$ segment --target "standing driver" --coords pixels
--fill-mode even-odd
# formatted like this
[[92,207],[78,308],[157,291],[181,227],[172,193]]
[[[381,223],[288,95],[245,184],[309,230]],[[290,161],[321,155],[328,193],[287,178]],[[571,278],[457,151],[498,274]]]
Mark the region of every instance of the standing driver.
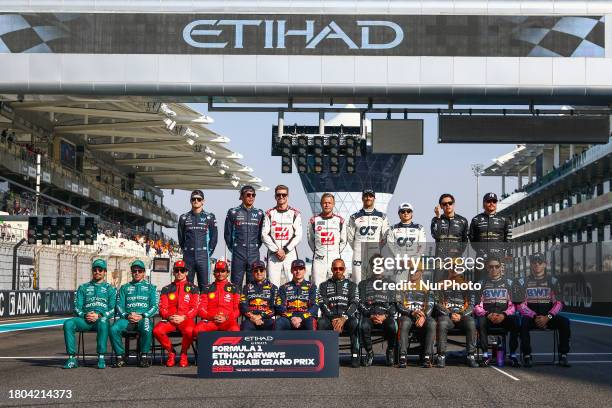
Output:
[[248,270],[253,262],[260,260],[260,254],[259,250],[262,244],[261,239],[264,215],[263,211],[254,207],[256,192],[252,186],[246,185],[240,189],[240,195],[241,205],[229,210],[226,217],[224,231],[224,236],[227,247],[232,252],[231,267],[231,282],[238,288],[242,287],[245,272],[247,272],[247,282],[251,281],[252,277]]
[[177,232],[179,244],[182,250],[188,273],[188,281],[194,283],[196,274],[198,281],[198,287],[201,291],[209,281],[209,272],[210,258],[217,244],[218,235],[215,215],[204,211],[204,193],[200,190],[194,190],[191,194],[190,198],[192,209],[188,212],[180,216],[178,224]]

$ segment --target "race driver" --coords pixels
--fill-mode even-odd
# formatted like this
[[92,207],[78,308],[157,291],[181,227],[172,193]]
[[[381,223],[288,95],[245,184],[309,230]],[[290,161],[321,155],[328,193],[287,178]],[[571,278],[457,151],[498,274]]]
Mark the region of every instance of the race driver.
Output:
[[516,353],[518,346],[519,324],[517,316],[515,316],[515,307],[513,301],[514,286],[512,281],[504,277],[502,273],[502,264],[499,258],[492,256],[488,256],[485,265],[488,275],[487,279],[481,282],[480,294],[476,298],[474,309],[474,314],[478,322],[479,332],[480,346],[483,352],[482,359],[482,365],[485,366],[489,365],[494,356],[489,356],[488,349],[488,332],[490,328],[502,328],[511,334],[509,343],[510,351],[510,359],[513,366],[517,367],[520,365]]
[[[509,245],[504,243],[508,242],[512,236],[512,224],[509,219],[501,215],[497,214],[497,205],[498,199],[495,193],[491,192],[484,195],[483,200],[483,212],[474,217],[470,224],[469,233],[469,237],[472,247],[476,253],[476,257],[481,257],[485,259],[489,256],[495,257],[501,260],[505,258],[511,258],[511,249]],[[477,274],[476,279],[480,280],[484,280],[485,276],[482,271],[477,269]]]
[[231,267],[231,281],[238,289],[242,286],[245,273],[247,271],[247,282],[250,282],[252,278],[248,270],[253,262],[260,259],[260,255],[259,250],[262,244],[261,239],[264,215],[263,211],[254,207],[256,192],[252,186],[246,185],[241,188],[240,195],[241,205],[229,210],[226,217],[224,229],[224,236],[227,247],[232,252]]
[[313,253],[313,260],[311,274],[311,281],[318,286],[325,282],[328,276],[333,260],[341,257],[341,253],[346,245],[347,236],[344,219],[340,216],[333,213],[335,202],[334,194],[329,193],[324,193],[321,198],[321,213],[310,218],[307,230],[307,235],[308,243]]
[[353,262],[351,280],[356,283],[360,282],[362,278],[362,264],[364,259],[369,259],[370,253],[380,253],[383,244],[386,237],[389,226],[387,216],[374,208],[375,196],[375,191],[368,189],[362,192],[362,198],[363,208],[350,217],[347,233],[347,241],[353,250]]
[[[436,249],[435,253],[436,257],[445,258],[453,258],[460,257],[467,247],[469,238],[468,233],[469,228],[467,219],[459,214],[455,213],[455,199],[453,195],[448,193],[443,193],[439,199],[439,203],[434,209],[435,216],[431,219],[431,234],[436,243]],[[435,271],[434,281],[438,281],[446,277],[446,271],[439,269]]]
[[432,316],[432,312],[435,302],[434,294],[426,288],[422,278],[423,272],[422,268],[417,268],[414,272],[409,274],[410,289],[399,292],[398,297],[397,308],[400,315],[399,322],[400,326],[399,343],[400,341],[399,367],[404,369],[407,365],[407,350],[411,334],[411,330],[415,331],[420,341],[423,350],[422,363],[422,368],[429,368],[433,366],[431,361],[436,332],[436,322]]
[[359,304],[359,296],[356,284],[345,277],[345,263],[340,257],[332,261],[332,277],[319,286],[319,305],[322,315],[318,321],[318,330],[333,330],[339,333],[346,333],[350,336],[351,348],[351,364],[353,368],[359,367],[359,322],[357,316],[357,312]]
[[110,330],[110,341],[116,356],[114,367],[123,367],[126,363],[124,356],[125,352],[122,335],[127,330],[139,332],[139,348],[140,352],[139,361],[139,367],[147,367],[151,365],[148,354],[151,348],[153,327],[152,318],[158,311],[158,300],[156,286],[149,283],[145,280],[145,265],[142,260],[138,259],[130,264],[132,278],[131,282],[121,285],[116,306],[117,318]]
[[[473,298],[471,293],[467,290],[453,289],[452,286],[447,289],[441,289],[437,292],[438,297],[435,304],[437,319],[438,341],[437,350],[438,354],[437,359],[437,368],[445,368],[448,331],[451,328],[459,328],[465,332],[466,340],[467,365],[472,368],[480,367],[475,359],[474,354],[476,350],[475,342],[476,336],[476,328],[475,321],[473,317]],[[453,267],[447,270],[447,278],[439,283],[440,285],[447,281],[453,281],[459,284],[466,282],[462,274],[458,273],[458,264],[454,263]]]
[[157,323],[154,328],[153,333],[156,339],[168,353],[168,358],[166,362],[166,367],[173,367],[175,364],[176,352],[167,334],[178,330],[182,333],[182,337],[179,367],[188,367],[188,359],[187,352],[192,343],[194,324],[194,319],[198,312],[199,298],[199,292],[196,286],[187,280],[187,274],[186,265],[183,260],[178,260],[174,263],[173,272],[175,280],[170,284],[162,288],[160,297],[159,310],[159,314],[163,320]]
[[[383,276],[382,271],[373,267],[371,276],[360,282],[358,286],[359,300],[359,309],[362,317],[361,322],[361,337],[366,353],[362,358],[361,364],[364,366],[371,366],[373,362],[374,356],[372,345],[371,331],[374,327],[383,329],[387,340],[386,361],[387,366],[392,366],[394,362],[394,350],[396,345],[397,333],[398,329],[395,319],[396,308],[395,295],[386,285],[392,282]],[[371,258],[370,264],[374,264],[374,259],[380,257],[378,253]]]
[[[420,257],[424,253],[426,241],[426,234],[423,226],[413,222],[413,208],[412,204],[406,202],[399,205],[398,212],[400,222],[392,226],[388,231],[386,239],[387,247],[394,258],[398,256],[402,257],[406,256],[410,258]],[[407,276],[401,278],[406,279],[411,278]]]
[[75,332],[97,331],[96,337],[98,360],[97,367],[103,370],[106,366],[104,355],[106,353],[109,328],[109,318],[113,317],[116,301],[116,289],[105,281],[107,269],[106,261],[102,259],[96,259],[92,264],[92,280],[79,286],[74,299],[74,308],[76,317],[66,320],[63,325],[64,337],[68,358],[63,368],[67,369],[78,368],[76,356]]
[[275,301],[278,315],[275,326],[275,330],[315,330],[315,322],[318,312],[316,286],[310,282],[304,279],[306,268],[304,261],[300,259],[292,261],[291,268],[293,279],[280,287],[276,301]]
[[197,339],[198,332],[217,331],[239,331],[237,320],[240,314],[239,309],[240,296],[237,287],[228,280],[229,270],[227,262],[220,260],[215,263],[214,272],[215,282],[208,285],[201,294],[200,298],[198,316],[203,320],[198,323],[194,330],[194,337]]
[[297,252],[296,247],[302,239],[302,221],[300,212],[296,209],[289,206],[288,202],[289,190],[287,186],[282,185],[278,185],[275,189],[276,206],[268,210],[265,215],[262,230],[262,240],[268,251],[267,259],[268,265],[268,279],[274,284],[278,286],[288,281],[292,261],[297,259]]
[[266,277],[266,264],[262,261],[255,261],[251,267],[253,277],[253,281],[245,285],[242,291],[240,302],[240,311],[243,317],[243,320],[240,327],[241,330],[274,330],[275,301],[278,293],[278,287],[270,282]]
[[564,367],[570,367],[567,355],[570,349],[569,341],[571,333],[569,319],[558,314],[563,309],[563,304],[557,297],[560,293],[560,285],[557,279],[546,274],[546,261],[543,253],[535,253],[530,256],[531,273],[529,277],[519,279],[520,294],[518,296],[522,301],[517,308],[522,316],[521,331],[521,350],[523,354],[524,366],[528,368],[532,367],[530,332],[533,328],[546,329],[557,329],[559,334],[559,364]]
[[178,240],[181,248],[188,272],[187,280],[195,284],[195,277],[197,273],[198,287],[200,291],[209,283],[209,267],[210,263],[209,259],[213,252],[217,244],[218,237],[217,226],[215,215],[204,211],[204,193],[200,190],[194,190],[191,194],[190,201],[192,207],[190,211],[180,216],[177,229]]

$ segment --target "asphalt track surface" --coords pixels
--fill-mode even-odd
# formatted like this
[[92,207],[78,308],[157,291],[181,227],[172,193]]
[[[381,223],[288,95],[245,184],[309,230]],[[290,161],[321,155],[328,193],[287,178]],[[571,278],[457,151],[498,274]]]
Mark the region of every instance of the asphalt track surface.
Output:
[[[491,367],[471,369],[459,362],[450,361],[445,369],[424,369],[417,367],[414,361],[405,369],[383,367],[382,346],[374,346],[378,356],[374,367],[353,369],[345,365],[349,362],[343,357],[339,378],[313,379],[275,379],[221,380],[200,379],[196,378],[196,367],[168,368],[157,365],[147,369],[133,367],[99,370],[94,367],[94,357],[89,357],[89,366],[73,370],[61,370],[65,357],[61,327],[0,333],[0,406],[58,406],[83,405],[94,407],[153,407],[157,406],[204,407],[368,407],[424,406],[429,407],[593,407],[608,406],[612,400],[612,327],[572,322],[572,368],[563,368],[550,364],[552,348],[552,336],[549,332],[532,334],[536,364],[532,369],[504,367],[500,370]],[[72,390],[72,399],[10,399],[9,390]],[[88,335],[86,353],[94,353],[95,344],[94,335]]]

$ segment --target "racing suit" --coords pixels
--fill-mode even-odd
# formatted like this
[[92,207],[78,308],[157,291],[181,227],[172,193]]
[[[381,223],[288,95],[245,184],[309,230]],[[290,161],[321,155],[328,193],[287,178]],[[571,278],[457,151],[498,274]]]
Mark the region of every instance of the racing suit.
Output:
[[[194,318],[197,314],[199,301],[199,292],[196,286],[195,286],[187,280],[176,281],[162,288],[159,306],[159,314],[163,320],[156,324],[153,330],[153,334],[162,347],[170,353],[173,349],[172,344],[167,334],[178,330],[182,333],[181,354],[186,353],[191,345],[193,340]],[[173,315],[185,316],[185,320],[181,323],[177,325],[167,320]]]
[[[437,349],[439,355],[445,355],[447,346],[448,329],[457,328],[464,330],[466,335],[466,350],[468,355],[474,354],[476,348],[475,344],[476,332],[475,320],[472,316],[473,310],[473,300],[472,295],[469,291],[457,290],[450,288],[446,290],[442,289],[438,291],[438,298],[435,305],[436,309],[438,329],[438,342]],[[455,312],[461,316],[461,320],[456,323],[451,320],[450,315]],[[461,277],[457,277],[454,282],[463,283],[466,281]]]
[[536,327],[534,319],[537,316],[544,316],[551,315],[547,324],[547,328],[552,329],[557,329],[559,333],[559,354],[567,354],[570,348],[569,343],[571,334],[569,319],[558,314],[562,309],[563,303],[556,298],[560,291],[560,285],[557,279],[553,277],[545,275],[539,279],[531,275],[526,279],[522,278],[518,280],[521,289],[521,293],[520,297],[522,301],[518,307],[519,313],[523,316],[521,326],[521,350],[524,355],[531,354],[530,334],[530,330]]
[[[447,217],[444,213],[439,217],[433,217],[431,221],[431,234],[436,243],[435,256],[441,258],[452,258],[461,257],[468,245],[468,233],[469,228],[467,219],[459,214],[455,214],[452,218]],[[434,281],[442,280],[446,275],[446,271],[437,269],[434,274]]]
[[278,315],[275,326],[275,330],[287,330],[294,329],[290,321],[292,317],[298,317],[302,318],[302,322],[299,328],[301,330],[315,330],[315,320],[318,313],[317,298],[317,290],[315,285],[308,281],[304,280],[298,284],[292,280],[279,287],[276,303],[277,311]]
[[[513,282],[509,279],[501,277],[495,280],[488,279],[481,283],[481,288],[479,296],[477,296],[474,308],[474,315],[476,316],[479,326],[480,345],[483,352],[488,352],[488,329],[501,327],[510,333],[510,353],[515,353],[518,346],[519,323],[515,312],[515,307],[512,300],[513,288]],[[499,324],[495,324],[486,317],[492,313],[503,314],[506,318]]]
[[[485,259],[490,256],[497,256],[502,262],[504,257],[513,255],[509,244],[503,244],[510,240],[512,236],[512,225],[509,219],[503,216],[496,214],[489,215],[483,212],[474,217],[470,224],[469,233],[472,249],[475,251],[476,257],[480,257]],[[481,269],[476,271],[476,280],[484,280],[483,274],[485,270]]]
[[318,330],[333,330],[332,320],[342,317],[347,318],[342,331],[350,336],[351,348],[351,353],[355,358],[359,353],[359,339],[357,311],[359,304],[359,295],[357,285],[348,279],[337,280],[332,277],[320,285],[319,290],[319,305],[322,315],[318,321]]
[[509,219],[503,216],[496,214],[489,215],[483,212],[474,217],[471,222],[469,232],[469,237],[473,248],[477,254],[488,254],[495,255],[501,258],[507,255],[511,255],[510,247],[501,244],[509,241],[512,237],[512,225]]
[[[267,211],[264,219],[262,231],[262,240],[268,250],[267,258],[268,278],[272,283],[278,286],[290,280],[291,262],[297,258],[297,252],[296,248],[302,237],[302,223],[300,211],[289,206],[286,210],[280,210],[275,207]],[[283,249],[285,253],[285,257],[282,261],[277,258],[276,253],[279,249]]]
[[[386,239],[387,248],[390,252],[392,257],[400,256],[401,257],[407,256],[410,258],[419,257],[423,255],[425,249],[426,239],[425,228],[419,224],[413,223],[405,224],[400,222],[392,226],[388,231]],[[410,276],[401,276],[400,279],[408,280]],[[396,271],[396,274],[400,272],[401,271]]]
[[[243,330],[274,330],[274,320],[272,319],[275,314],[275,302],[278,292],[278,287],[265,279],[262,283],[251,282],[244,286],[241,296],[239,305],[241,314],[244,316],[240,329]],[[262,316],[263,324],[258,326],[253,323],[246,315],[247,312]]]
[[341,253],[346,245],[346,229],[344,223],[344,219],[338,215],[332,214],[328,217],[317,215],[310,218],[307,233],[308,244],[313,252],[313,261],[311,275],[311,279],[314,284],[318,286],[325,282],[329,273],[333,260],[341,257]]
[[224,234],[225,241],[227,246],[232,253],[231,270],[231,282],[238,288],[242,287],[245,271],[247,282],[252,282],[252,277],[250,271],[250,265],[255,261],[260,259],[259,249],[262,244],[262,230],[264,214],[262,210],[254,208],[247,209],[243,204],[229,210],[225,221]]
[[183,257],[188,270],[188,280],[193,283],[197,272],[198,286],[200,292],[209,281],[210,257],[214,251],[218,241],[217,224],[214,214],[203,211],[197,214],[190,211],[180,216],[177,229],[178,241],[183,253]]
[[[74,299],[74,308],[76,317],[66,320],[63,325],[64,336],[67,354],[70,356],[76,355],[75,332],[96,331],[97,353],[100,355],[106,353],[109,330],[109,318],[113,316],[116,302],[116,289],[107,282],[96,283],[93,280],[79,286]],[[90,323],[84,318],[91,311],[98,313],[98,318],[94,323]]]
[[[116,355],[123,355],[125,351],[122,339],[122,335],[127,329],[139,332],[139,348],[141,353],[149,353],[151,348],[153,327],[151,319],[158,311],[158,303],[156,286],[143,280],[139,282],[133,281],[121,286],[116,307],[117,314],[120,318],[113,324],[110,330],[110,336],[111,344]],[[130,323],[127,317],[132,313],[136,313],[141,315],[143,318],[136,323]]]
[[[415,331],[419,338],[422,346],[424,355],[432,356],[433,352],[433,348],[436,332],[436,322],[431,316],[435,301],[434,297],[432,292],[426,290],[423,286],[423,282],[419,281],[414,290],[409,290],[401,291],[396,306],[400,315],[400,335],[399,339],[400,343],[400,354],[407,354],[411,328]],[[415,325],[417,318],[412,313],[421,309],[425,316],[425,324],[420,328]]]
[[[372,343],[371,334],[372,328],[383,328],[388,345],[391,350],[395,347],[398,328],[395,319],[396,308],[395,295],[389,290],[383,290],[383,283],[390,283],[393,282],[379,275],[372,275],[372,276],[360,282],[358,286],[359,300],[359,310],[362,316],[361,323],[361,337],[365,348],[367,352],[372,352]],[[380,315],[385,315],[386,318],[381,325],[374,325],[370,317],[375,314]],[[375,286],[375,281],[381,281]]]
[[[237,319],[240,316],[239,307],[240,296],[236,287],[228,280],[216,281],[208,285],[201,294],[200,297],[198,316],[203,319],[196,326],[194,330],[194,337],[197,339],[198,332],[215,331],[239,331]],[[219,314],[225,315],[226,319],[224,323],[216,323],[213,318]]]
[[367,265],[370,256],[376,253],[380,253],[389,228],[387,216],[383,213],[375,209],[369,210],[362,209],[350,216],[347,234],[347,240],[353,250],[353,260],[351,280],[356,283],[360,282],[364,271],[363,264]]

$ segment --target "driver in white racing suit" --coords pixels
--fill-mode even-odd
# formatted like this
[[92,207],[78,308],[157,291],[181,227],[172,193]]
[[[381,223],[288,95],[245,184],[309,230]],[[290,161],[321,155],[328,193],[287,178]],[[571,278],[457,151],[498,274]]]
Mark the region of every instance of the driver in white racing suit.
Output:
[[347,240],[353,250],[353,260],[351,280],[358,284],[362,279],[362,265],[364,261],[367,263],[369,258],[376,253],[380,254],[380,251],[383,245],[389,229],[389,224],[387,216],[374,208],[375,194],[373,190],[367,189],[362,194],[363,209],[351,215],[347,232]]
[[[395,258],[398,254],[402,259],[405,255],[410,259],[422,256],[425,250],[426,238],[425,228],[421,225],[413,222],[413,206],[409,203],[405,202],[399,206],[398,211],[400,222],[390,227],[386,239],[386,244],[391,256]],[[409,280],[409,276],[400,276],[399,279]],[[401,268],[400,271],[408,270],[405,268]]]
[[335,202],[334,194],[326,193],[321,198],[321,213],[310,218],[307,230],[307,236],[309,245],[313,253],[313,261],[310,281],[317,286],[326,281],[330,272],[331,265],[334,259],[341,258],[341,253],[346,245],[346,228],[344,219],[340,216],[333,213]]
[[297,259],[297,253],[296,248],[302,237],[302,222],[300,212],[288,205],[288,198],[289,190],[287,186],[279,185],[275,189],[275,197],[277,204],[275,207],[267,211],[264,218],[262,232],[262,240],[268,250],[268,278],[272,283],[278,287],[290,280],[291,268],[292,261]]

